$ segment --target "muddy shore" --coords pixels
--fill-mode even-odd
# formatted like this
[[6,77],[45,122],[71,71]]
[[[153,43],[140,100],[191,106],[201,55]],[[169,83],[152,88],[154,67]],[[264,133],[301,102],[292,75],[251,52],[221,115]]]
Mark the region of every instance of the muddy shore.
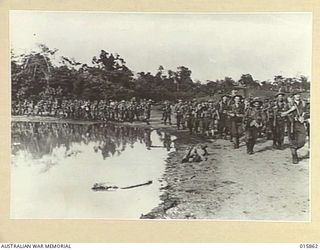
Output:
[[157,219],[204,219],[227,220],[247,220],[304,221],[309,220],[309,164],[307,156],[308,152],[307,146],[301,150],[302,158],[298,165],[292,164],[289,149],[275,150],[270,146],[271,142],[261,140],[256,147],[256,154],[248,156],[243,142],[238,150],[233,149],[230,142],[225,140],[214,140],[207,142],[209,155],[208,160],[198,163],[181,163],[184,151],[189,144],[185,144],[182,139],[177,139],[178,150],[170,154],[167,160],[167,167],[163,177],[164,185],[161,198],[163,202],[149,214],[142,216],[142,218]]
[[[171,152],[166,161],[166,169],[162,179],[162,187],[161,204],[149,213],[140,217],[144,219],[203,219],[228,220],[306,221],[310,221],[309,176],[309,149],[307,143],[299,152],[300,161],[298,165],[292,164],[290,151],[287,139],[283,150],[272,149],[272,141],[260,138],[255,147],[255,153],[251,155],[246,154],[246,147],[243,137],[239,149],[233,149],[232,143],[227,140],[219,139],[209,139],[201,136],[189,135],[188,131],[178,131],[171,128],[171,134],[177,136],[176,144],[177,152]],[[199,163],[180,163],[188,147],[199,143],[207,145],[208,159]]]
[[[174,126],[165,125],[161,123],[159,110],[153,110],[152,118],[149,125],[143,122],[121,123],[125,126],[133,126],[164,130],[177,137],[175,144],[176,151],[170,153],[166,161],[166,169],[161,179],[162,185],[161,203],[149,213],[141,216],[142,219],[203,219],[226,220],[254,220],[289,221],[309,221],[309,168],[308,145],[298,151],[301,159],[298,165],[291,164],[290,148],[279,150],[272,149],[272,141],[267,141],[261,138],[255,147],[255,154],[247,156],[244,142],[242,142],[239,149],[233,149],[232,143],[227,140],[217,139],[209,139],[199,136],[189,135],[188,131],[176,130]],[[206,144],[209,155],[207,160],[199,163],[180,163],[185,151],[189,146],[198,143]],[[37,117],[12,117],[12,121],[30,121],[63,122],[92,124],[100,122],[82,121],[71,121],[62,119]]]

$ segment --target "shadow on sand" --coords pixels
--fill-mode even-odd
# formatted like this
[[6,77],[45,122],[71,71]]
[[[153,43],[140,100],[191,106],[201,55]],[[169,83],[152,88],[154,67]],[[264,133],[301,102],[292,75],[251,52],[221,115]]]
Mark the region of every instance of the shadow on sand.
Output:
[[307,154],[304,155],[298,158],[301,160],[309,159],[310,158],[310,154],[308,150]]
[[280,150],[282,151],[289,148],[290,146],[289,144],[285,144],[280,148],[282,149],[274,149],[272,145],[268,146],[265,147],[261,149],[256,151],[256,152],[261,153],[259,152],[264,152],[270,150]]

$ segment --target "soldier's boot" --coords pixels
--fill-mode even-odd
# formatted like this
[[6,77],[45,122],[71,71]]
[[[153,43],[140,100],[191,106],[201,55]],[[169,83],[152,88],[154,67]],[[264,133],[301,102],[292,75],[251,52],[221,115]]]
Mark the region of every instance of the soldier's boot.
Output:
[[253,154],[253,150],[254,144],[250,138],[247,143],[247,153],[249,154]]
[[183,120],[182,125],[182,129],[185,130],[186,128],[186,124],[185,120]]
[[250,154],[254,154],[254,150],[252,149],[254,149],[254,145],[255,145],[253,141],[251,141],[250,146]]
[[276,149],[278,148],[276,140],[273,140],[273,148]]
[[298,164],[299,160],[298,158],[297,151],[296,149],[291,148],[292,159],[292,163],[294,164]]
[[236,137],[234,137],[233,140],[234,145],[234,149],[238,149],[239,147],[239,139]]
[[282,137],[279,141],[279,149],[282,150],[283,150],[284,146],[283,148],[284,140]]
[[215,133],[214,129],[211,129],[211,134],[212,138],[215,138]]
[[283,143],[281,142],[279,142],[278,147],[279,150],[282,150],[283,148]]
[[247,154],[250,154],[250,143],[248,140],[246,143],[247,150]]
[[234,140],[233,136],[231,134],[230,136],[230,142],[233,142]]

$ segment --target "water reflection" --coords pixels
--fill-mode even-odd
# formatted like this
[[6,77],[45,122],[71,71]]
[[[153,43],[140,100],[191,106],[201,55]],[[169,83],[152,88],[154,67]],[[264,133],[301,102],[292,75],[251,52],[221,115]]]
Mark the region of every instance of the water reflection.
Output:
[[[67,152],[67,157],[80,152],[68,152],[74,143],[83,143],[87,145],[91,142],[95,142],[94,151],[101,154],[104,159],[111,156],[120,155],[129,145],[132,149],[134,143],[137,142],[143,143],[146,147],[146,149],[150,150],[152,146],[151,135],[151,128],[141,128],[125,126],[117,126],[113,124],[101,124],[89,125],[61,123],[54,123],[28,122],[13,122],[12,127],[12,154],[16,154],[20,150],[25,150],[31,154],[35,158],[40,158],[45,155],[52,154],[54,148],[64,146]],[[158,131],[157,132],[163,142],[163,146],[169,150],[172,142],[169,134]]]
[[[159,203],[160,185],[158,179],[162,176],[165,166],[165,161],[168,152],[174,150],[174,137],[162,131],[155,131],[149,128],[143,128],[124,126],[118,126],[114,124],[99,124],[89,125],[61,123],[25,122],[12,122],[12,201],[12,217],[17,218],[138,218],[143,213],[147,213]],[[99,192],[95,194],[90,190],[93,184],[99,182],[107,182],[113,185],[123,186],[136,185],[150,180],[154,183],[148,187],[142,187],[128,191],[117,191],[112,194],[103,194]]]

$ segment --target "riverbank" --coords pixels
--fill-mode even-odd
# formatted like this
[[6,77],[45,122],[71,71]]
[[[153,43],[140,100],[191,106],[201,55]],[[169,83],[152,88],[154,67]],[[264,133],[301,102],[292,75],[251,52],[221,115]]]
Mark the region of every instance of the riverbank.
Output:
[[[161,112],[153,109],[150,126],[143,122],[120,123],[124,126],[146,127],[146,128],[163,130],[177,137],[175,143],[177,151],[170,153],[166,161],[166,168],[161,180],[162,186],[161,203],[149,213],[140,217],[144,219],[203,219],[226,220],[264,220],[287,221],[305,221],[309,219],[309,170],[308,145],[298,151],[302,160],[297,165],[291,164],[290,149],[278,150],[272,149],[272,141],[259,140],[255,148],[255,154],[247,156],[244,141],[239,149],[234,149],[229,141],[220,139],[209,139],[193,135],[189,135],[188,131],[176,130],[174,126],[164,125],[161,121]],[[185,151],[191,144],[207,144],[208,160],[198,163],[180,163]],[[100,122],[82,121],[74,121],[49,117],[12,117],[12,121],[66,122],[84,124],[94,124]]]
[[[207,149],[209,153],[208,160],[198,163],[180,163],[188,144],[188,135],[180,133],[176,143],[178,150],[169,154],[167,161],[167,167],[163,177],[164,186],[161,198],[163,202],[149,213],[140,217],[147,219],[203,219],[226,220],[258,220],[281,221],[309,221],[309,168],[308,149],[307,145],[299,151],[301,160],[297,165],[291,164],[291,157],[289,148],[282,150],[272,150],[272,141],[259,140],[255,148],[255,154],[247,156],[244,141],[238,149],[234,149],[229,141],[221,139],[206,141]],[[193,138],[195,144],[197,139]]]
[[[299,152],[300,162],[296,165],[292,163],[287,137],[285,141],[285,146],[283,150],[272,149],[272,140],[259,139],[255,147],[255,154],[247,155],[245,143],[243,139],[239,149],[233,149],[232,143],[227,140],[219,139],[209,139],[189,134],[188,131],[174,130],[170,132],[177,136],[176,145],[176,151],[170,153],[167,159],[165,172],[162,179],[162,187],[161,204],[149,213],[140,217],[144,219],[203,219],[226,220],[257,220],[280,221],[310,221],[310,200],[309,188],[310,184],[309,171],[309,149],[307,143]],[[207,144],[208,160],[198,163],[180,163],[188,147],[198,143]]]

